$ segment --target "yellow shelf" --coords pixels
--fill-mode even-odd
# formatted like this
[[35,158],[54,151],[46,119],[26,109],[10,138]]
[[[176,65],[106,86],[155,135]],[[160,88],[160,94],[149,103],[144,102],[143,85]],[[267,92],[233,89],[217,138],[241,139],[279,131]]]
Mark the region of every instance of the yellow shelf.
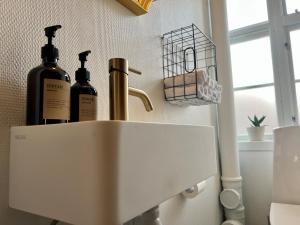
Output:
[[148,11],[148,10],[141,5],[137,0],[116,0],[131,11],[138,16],[143,15],[149,12]]

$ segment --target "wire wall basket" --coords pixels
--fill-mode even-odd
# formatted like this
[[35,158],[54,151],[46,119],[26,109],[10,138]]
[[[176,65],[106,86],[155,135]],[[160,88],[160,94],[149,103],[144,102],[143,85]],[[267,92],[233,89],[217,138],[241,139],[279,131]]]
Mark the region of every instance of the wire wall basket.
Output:
[[172,104],[183,105],[203,105],[220,103],[222,88],[218,83],[217,78],[216,47],[214,44],[195,24],[190,25],[164,34],[162,39],[163,57],[164,90],[165,94],[165,99]]

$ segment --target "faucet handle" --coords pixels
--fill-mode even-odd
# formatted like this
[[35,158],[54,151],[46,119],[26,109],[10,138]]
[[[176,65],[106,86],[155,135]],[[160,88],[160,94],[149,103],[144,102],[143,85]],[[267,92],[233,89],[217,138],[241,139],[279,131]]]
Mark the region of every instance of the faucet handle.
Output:
[[138,75],[142,75],[142,72],[130,67],[128,69],[129,71]]
[[109,73],[111,73],[113,71],[117,71],[122,72],[128,74],[129,72],[129,71],[138,75],[142,75],[142,72],[139,71],[133,68],[130,68],[128,65],[128,60],[127,60],[123,58],[113,58],[109,60]]

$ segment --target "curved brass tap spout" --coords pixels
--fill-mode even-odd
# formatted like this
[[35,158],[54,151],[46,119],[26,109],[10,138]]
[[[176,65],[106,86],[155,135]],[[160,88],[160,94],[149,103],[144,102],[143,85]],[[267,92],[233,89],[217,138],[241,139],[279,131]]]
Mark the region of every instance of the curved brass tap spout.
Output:
[[130,87],[129,86],[128,90],[129,95],[134,96],[140,98],[143,103],[145,107],[146,111],[151,112],[149,111],[153,111],[153,106],[151,101],[147,94],[143,91],[141,90]]
[[128,95],[131,95],[140,98],[148,112],[154,110],[150,99],[147,94],[143,91],[135,88],[128,87],[128,75],[129,71],[137,74],[141,74],[141,72],[128,67],[128,62],[126,59],[118,58],[114,58],[109,60],[109,69],[110,75],[109,79],[110,91],[109,90],[110,96],[110,120],[128,120]]

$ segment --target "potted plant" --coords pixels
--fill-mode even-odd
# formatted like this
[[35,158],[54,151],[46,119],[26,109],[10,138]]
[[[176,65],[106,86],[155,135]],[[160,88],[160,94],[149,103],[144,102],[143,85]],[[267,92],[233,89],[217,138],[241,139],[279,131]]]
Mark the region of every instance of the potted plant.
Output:
[[257,117],[255,114],[252,120],[248,115],[248,119],[249,119],[251,123],[251,127],[248,127],[247,130],[249,137],[250,141],[263,141],[264,137],[265,130],[265,126],[263,124],[263,126],[261,125],[265,119],[267,117],[265,116],[260,117],[262,118],[257,118]]

